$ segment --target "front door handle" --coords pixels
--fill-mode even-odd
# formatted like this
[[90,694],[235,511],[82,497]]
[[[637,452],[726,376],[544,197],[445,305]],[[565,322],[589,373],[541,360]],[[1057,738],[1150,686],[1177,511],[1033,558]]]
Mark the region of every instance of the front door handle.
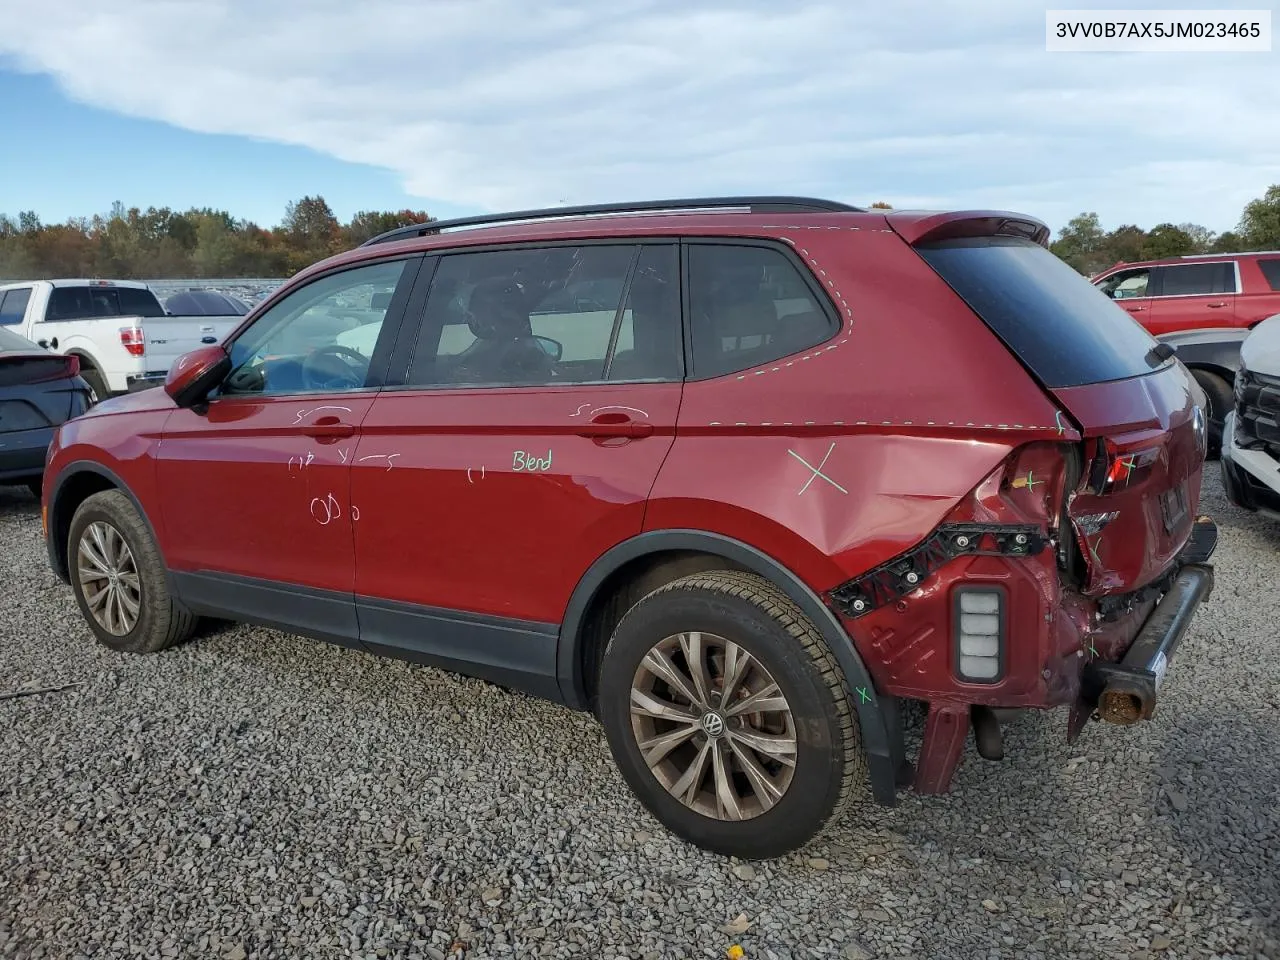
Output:
[[1135,305],[1133,306],[1125,306],[1124,309],[1129,312],[1134,313],[1142,311],[1146,309],[1146,306]]
[[354,435],[356,429],[352,424],[343,423],[337,416],[324,416],[309,424],[302,426],[301,430],[303,434],[314,438],[329,439],[339,439],[348,438]]
[[1228,304],[1224,301],[1215,302],[1207,303],[1206,306],[1210,308],[1219,308],[1224,307]]

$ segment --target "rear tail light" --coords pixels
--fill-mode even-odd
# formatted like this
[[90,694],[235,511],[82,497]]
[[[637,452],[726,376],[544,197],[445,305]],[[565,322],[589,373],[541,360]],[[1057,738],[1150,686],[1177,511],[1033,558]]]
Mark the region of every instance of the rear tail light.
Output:
[[121,344],[130,355],[136,357],[143,357],[146,349],[142,327],[127,327],[119,330]]
[[960,586],[954,591],[953,634],[956,673],[962,680],[972,683],[994,683],[1003,678],[1004,650],[1006,636],[1004,590],[992,587]]
[[1159,461],[1161,450],[1160,446],[1137,449],[1122,449],[1109,439],[1100,439],[1088,473],[1090,491],[1100,495],[1117,491],[1138,484],[1148,477]]

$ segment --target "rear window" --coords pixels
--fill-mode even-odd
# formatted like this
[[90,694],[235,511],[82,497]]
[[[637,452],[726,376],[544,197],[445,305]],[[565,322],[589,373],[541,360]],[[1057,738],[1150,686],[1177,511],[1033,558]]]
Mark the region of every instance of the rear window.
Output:
[[147,289],[127,287],[93,286],[60,286],[52,289],[45,319],[51,321],[117,316],[161,317],[165,315],[163,308],[153,293]]
[[1046,387],[1059,388],[1130,378],[1152,372],[1146,357],[1156,342],[1130,315],[1054,254],[1027,239],[1007,237],[978,237],[919,245],[918,252]]
[[1258,264],[1272,291],[1280,291],[1280,259],[1258,259]]
[[19,288],[0,293],[0,325],[16,325],[23,320],[30,297],[31,288]]

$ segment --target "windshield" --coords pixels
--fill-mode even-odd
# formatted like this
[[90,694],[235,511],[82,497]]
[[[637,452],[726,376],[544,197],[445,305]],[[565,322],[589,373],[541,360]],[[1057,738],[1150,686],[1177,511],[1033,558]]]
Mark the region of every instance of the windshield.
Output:
[[1128,314],[1071,267],[1042,246],[1022,238],[984,237],[951,240],[921,245],[917,251],[1048,388],[1061,388],[1141,376],[1153,370],[1146,357],[1157,341]]

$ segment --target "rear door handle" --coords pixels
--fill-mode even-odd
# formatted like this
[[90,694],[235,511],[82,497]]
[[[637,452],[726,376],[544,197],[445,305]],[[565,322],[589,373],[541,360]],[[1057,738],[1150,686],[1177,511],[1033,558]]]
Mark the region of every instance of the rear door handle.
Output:
[[650,422],[633,420],[625,414],[617,413],[602,413],[589,422],[583,424],[575,431],[578,436],[598,438],[639,438],[651,436],[655,430]]
[[301,426],[301,432],[305,435],[315,438],[332,439],[339,439],[351,437],[355,432],[355,426],[343,422],[336,416],[322,416],[312,423]]
[[1215,302],[1207,303],[1206,306],[1210,308],[1219,308],[1224,307],[1228,304],[1224,301]]
[[1146,309],[1144,306],[1134,305],[1136,306],[1125,306],[1124,309],[1129,312],[1133,313],[1142,311]]

